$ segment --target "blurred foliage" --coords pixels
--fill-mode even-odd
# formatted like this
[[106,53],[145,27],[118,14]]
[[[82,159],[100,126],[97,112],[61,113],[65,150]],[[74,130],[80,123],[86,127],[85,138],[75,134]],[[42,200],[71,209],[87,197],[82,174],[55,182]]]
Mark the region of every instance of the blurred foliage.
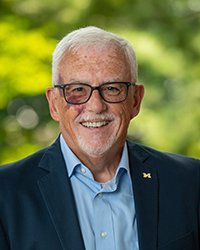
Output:
[[74,29],[88,25],[93,25],[107,29],[125,37],[132,43],[137,52],[139,67],[139,81],[145,85],[146,91],[142,109],[139,117],[133,120],[129,128],[129,136],[139,142],[162,150],[200,157],[200,39],[200,0],[151,0],[147,1],[141,0],[57,0],[1,0],[0,5],[0,163],[17,160],[51,143],[56,137],[58,133],[58,126],[49,116],[48,106],[44,94],[45,88],[51,84],[51,55],[57,42],[66,34]]

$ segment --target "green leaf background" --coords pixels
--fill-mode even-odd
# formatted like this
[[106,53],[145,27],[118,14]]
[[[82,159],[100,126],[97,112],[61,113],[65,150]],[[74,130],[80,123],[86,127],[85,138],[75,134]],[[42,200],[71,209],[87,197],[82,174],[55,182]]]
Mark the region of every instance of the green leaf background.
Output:
[[138,142],[165,151],[169,151],[196,157],[200,157],[200,4],[199,0],[163,0],[126,0],[77,0],[71,1],[65,0],[1,0],[0,5],[0,163],[5,163],[17,160],[30,154],[51,143],[58,134],[58,126],[50,117],[44,93],[47,86],[51,85],[51,61],[52,53],[57,42],[66,34],[76,28],[93,25],[109,30],[123,36],[131,42],[136,51],[139,65],[139,81],[145,85],[145,96],[140,115],[131,122],[129,129],[129,137]]

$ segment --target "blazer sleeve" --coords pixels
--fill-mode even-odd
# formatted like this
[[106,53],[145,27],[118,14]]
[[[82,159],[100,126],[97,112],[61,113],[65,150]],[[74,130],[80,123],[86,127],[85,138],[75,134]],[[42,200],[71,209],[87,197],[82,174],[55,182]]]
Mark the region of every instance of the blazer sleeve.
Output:
[[7,242],[6,236],[1,223],[0,221],[0,249],[5,250],[10,250],[9,246]]

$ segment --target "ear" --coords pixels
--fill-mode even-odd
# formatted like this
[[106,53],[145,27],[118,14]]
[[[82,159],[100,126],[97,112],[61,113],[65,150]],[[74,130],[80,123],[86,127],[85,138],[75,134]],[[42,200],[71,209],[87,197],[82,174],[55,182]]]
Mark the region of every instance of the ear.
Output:
[[135,85],[134,95],[133,100],[134,98],[133,102],[132,117],[130,118],[133,118],[138,115],[138,114],[140,110],[141,105],[144,94],[144,86],[142,85]]
[[59,121],[59,117],[58,106],[57,108],[58,102],[57,97],[55,91],[55,89],[50,87],[46,89],[46,97],[48,101],[49,107],[49,109],[51,116],[55,121]]

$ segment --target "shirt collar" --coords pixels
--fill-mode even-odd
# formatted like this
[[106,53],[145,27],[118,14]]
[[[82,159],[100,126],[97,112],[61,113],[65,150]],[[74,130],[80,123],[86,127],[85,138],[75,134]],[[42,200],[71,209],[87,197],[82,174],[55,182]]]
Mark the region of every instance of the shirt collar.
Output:
[[68,173],[68,177],[71,177],[73,174],[73,170],[74,172],[75,167],[82,164],[81,162],[71,150],[66,143],[61,133],[60,138],[61,149],[65,162]]
[[[76,156],[71,150],[65,141],[61,133],[60,139],[61,149],[65,162],[68,173],[68,177],[70,177],[73,175],[75,167],[78,166],[83,165],[83,164]],[[128,171],[127,172],[130,176],[129,163],[128,158],[128,154],[127,143],[125,143],[122,154],[120,162],[117,169],[115,177],[117,175],[120,169],[124,169]]]

